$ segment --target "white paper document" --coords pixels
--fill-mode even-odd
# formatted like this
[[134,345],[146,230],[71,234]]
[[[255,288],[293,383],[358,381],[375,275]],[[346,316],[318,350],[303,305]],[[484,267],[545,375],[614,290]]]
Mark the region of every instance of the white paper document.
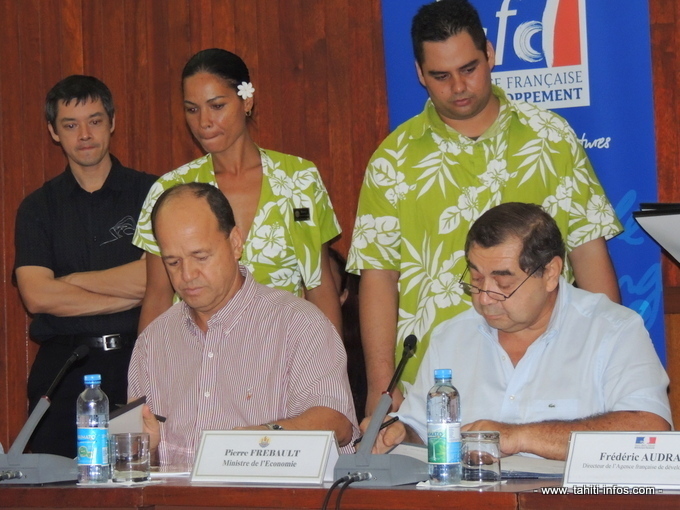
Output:
[[680,204],[640,204],[643,210],[634,212],[633,216],[645,232],[650,236],[680,264],[680,236],[677,235],[680,228]]
[[143,432],[143,422],[142,413],[143,405],[146,401],[146,397],[142,397],[118,409],[112,410],[109,425],[109,434],[125,433],[132,432]]
[[502,478],[560,478],[563,476],[566,462],[541,458],[518,455],[512,455],[501,459]]
[[[501,469],[503,478],[534,478],[538,479],[551,478],[562,478],[565,467],[565,462],[534,457],[518,455],[510,456],[501,458]],[[409,456],[427,463],[427,447],[424,445],[419,445],[408,443],[402,443],[394,448],[389,453]]]

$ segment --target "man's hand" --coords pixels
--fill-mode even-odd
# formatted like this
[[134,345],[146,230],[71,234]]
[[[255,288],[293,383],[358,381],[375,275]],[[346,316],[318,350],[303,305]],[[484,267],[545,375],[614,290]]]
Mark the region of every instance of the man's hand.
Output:
[[[384,429],[380,430],[372,449],[372,453],[382,454],[387,452],[407,439],[409,430],[407,428],[402,422],[398,421]],[[366,430],[370,422],[370,417],[366,417],[359,426],[363,434]],[[384,422],[392,418],[391,416],[385,416]]]
[[503,456],[513,455],[523,451],[522,444],[522,426],[510,424],[489,420],[479,420],[465,425],[461,427],[461,431],[500,431],[500,449]]
[[481,420],[461,426],[461,431],[474,430],[496,430],[500,432],[500,448],[503,455],[510,455],[521,452],[534,454],[545,458],[557,460],[565,460],[568,452],[568,443],[572,431],[663,431],[670,430],[671,426],[665,419],[653,413],[642,411],[613,411],[611,412],[592,416],[578,420],[554,421],[547,421],[522,424],[510,424],[487,420]]
[[158,454],[158,448],[160,441],[160,424],[153,413],[151,411],[148,405],[144,404],[142,409],[143,425],[143,432],[149,433],[150,439],[149,446],[151,457],[151,465],[158,465],[159,461]]
[[[299,415],[291,418],[284,418],[275,420],[275,423],[281,426],[283,430],[331,430],[335,433],[339,446],[344,446],[350,443],[354,434],[355,429],[349,419],[341,413],[333,409],[323,406],[315,406],[308,409]],[[269,430],[268,426],[261,424],[238,427],[233,428],[236,430]]]

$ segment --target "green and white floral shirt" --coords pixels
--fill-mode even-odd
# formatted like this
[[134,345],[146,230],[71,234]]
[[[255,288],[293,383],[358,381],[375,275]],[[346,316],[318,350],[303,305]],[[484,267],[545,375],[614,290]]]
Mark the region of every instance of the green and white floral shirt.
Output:
[[[400,355],[403,338],[414,333],[419,339],[416,356],[407,365],[401,380],[412,384],[434,327],[470,307],[471,302],[457,283],[465,268],[464,245],[469,226],[486,210],[503,202],[517,201],[541,204],[555,219],[566,241],[568,251],[591,240],[602,237],[609,238],[621,232],[622,227],[596,176],[582,147],[567,122],[556,114],[528,103],[508,100],[501,89],[494,86],[493,92],[500,99],[500,113],[494,124],[476,141],[460,134],[441,121],[429,99],[422,113],[407,121],[390,134],[372,156],[363,182],[348,263],[348,270],[357,273],[362,269],[399,270],[399,309],[396,353]],[[565,267],[565,276],[573,281],[570,268]]]
[[[253,275],[256,281],[267,286],[289,291],[300,297],[303,293],[303,283],[309,289],[317,287],[321,284],[321,248],[323,244],[337,236],[341,230],[332,207],[327,191],[314,164],[302,158],[259,148],[263,170],[262,187],[257,211],[248,237],[245,241],[240,261]],[[165,190],[182,183],[193,182],[204,182],[217,186],[211,155],[208,154],[160,177],[152,187],[143,205],[133,240],[133,244],[152,254],[161,255],[151,227],[150,215],[156,201]]]

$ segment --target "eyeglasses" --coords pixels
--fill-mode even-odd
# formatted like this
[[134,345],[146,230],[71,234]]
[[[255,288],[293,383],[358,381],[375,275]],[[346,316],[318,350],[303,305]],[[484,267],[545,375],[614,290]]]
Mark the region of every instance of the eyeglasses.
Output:
[[535,274],[542,266],[538,266],[519,284],[517,288],[508,295],[499,292],[482,289],[469,283],[463,281],[466,275],[469,271],[469,267],[466,268],[459,281],[459,284],[466,293],[473,294],[486,293],[491,298],[497,301],[504,301],[508,299],[519,290],[519,288]]

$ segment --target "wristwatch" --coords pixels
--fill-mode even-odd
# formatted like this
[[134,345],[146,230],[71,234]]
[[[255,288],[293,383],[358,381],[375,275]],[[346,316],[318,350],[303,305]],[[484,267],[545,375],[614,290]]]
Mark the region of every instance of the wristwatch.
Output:
[[268,429],[273,430],[284,430],[284,427],[276,423],[266,423],[265,425]]

